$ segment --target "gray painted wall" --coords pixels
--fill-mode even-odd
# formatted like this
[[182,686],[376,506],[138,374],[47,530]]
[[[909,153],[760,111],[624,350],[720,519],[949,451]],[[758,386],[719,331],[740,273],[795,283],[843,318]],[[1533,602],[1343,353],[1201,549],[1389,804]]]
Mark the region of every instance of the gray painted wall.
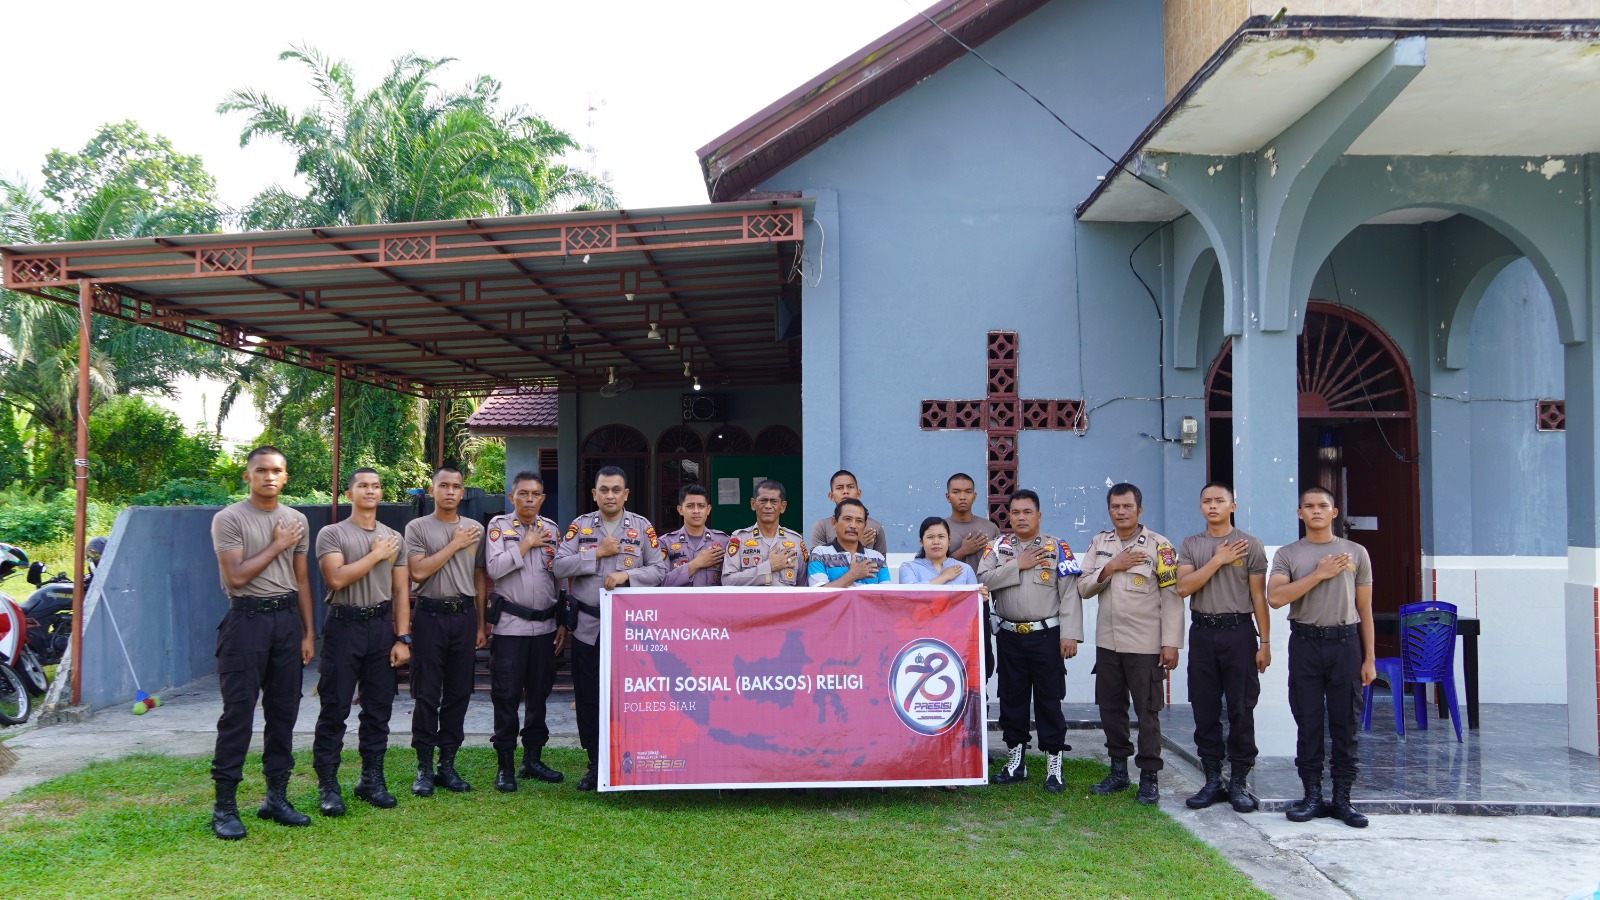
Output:
[[[1045,497],[1046,529],[1083,536],[1103,527],[1106,478],[1157,486],[1165,477],[1162,446],[1139,434],[1161,432],[1155,404],[1114,398],[1155,396],[1157,324],[1151,301],[1126,268],[1127,256],[1149,227],[1087,227],[1076,224],[1071,208],[1089,193],[1108,163],[983,64],[967,56],[894,100],[762,185],[763,190],[803,190],[818,196],[820,217],[828,191],[837,193],[838,222],[825,236],[833,268],[807,270],[822,286],[805,291],[807,473],[849,468],[861,478],[865,502],[886,526],[891,551],[914,550],[914,527],[924,516],[949,510],[943,499],[945,478],[958,470],[985,477],[984,438],[978,433],[922,433],[918,427],[919,400],[981,398],[984,392],[986,331],[1021,331],[1020,388],[1027,398],[1088,398],[1091,405],[1113,401],[1093,414],[1088,439],[1064,433],[1022,433],[1019,477]],[[1103,148],[1126,147],[1162,104],[1161,4],[1143,0],[1136,3],[1055,2],[982,46],[982,52]],[[812,422],[835,409],[845,424],[837,443],[814,440]],[[812,483],[805,495],[807,521],[826,514],[825,488]],[[836,319],[825,295],[836,277],[840,299]],[[1169,403],[1170,431],[1186,411]],[[822,357],[824,343],[839,347],[836,362]],[[1129,368],[1128,358],[1148,359],[1151,365]],[[1182,468],[1202,473],[1198,457]],[[1079,258],[1105,263],[1078,267]]]

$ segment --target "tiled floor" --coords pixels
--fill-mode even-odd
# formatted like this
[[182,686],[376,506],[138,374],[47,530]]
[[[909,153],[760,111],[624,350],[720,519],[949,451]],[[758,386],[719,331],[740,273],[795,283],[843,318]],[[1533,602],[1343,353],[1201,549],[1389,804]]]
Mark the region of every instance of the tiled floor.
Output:
[[[1354,793],[1367,810],[1381,812],[1449,812],[1472,814],[1600,815],[1600,757],[1568,748],[1566,708],[1561,705],[1483,704],[1480,730],[1463,729],[1464,742],[1458,743],[1450,720],[1430,719],[1427,731],[1417,730],[1408,704],[1407,736],[1402,741],[1395,732],[1391,707],[1385,702],[1374,706],[1372,731],[1360,733],[1361,770]],[[1256,792],[1263,800],[1292,801],[1304,793],[1292,757],[1261,757],[1252,779]],[[1189,705],[1174,705],[1163,713],[1163,734],[1169,747],[1193,759],[1192,718]]]
[[[1463,742],[1458,743],[1449,719],[1430,718],[1427,731],[1416,729],[1411,705],[1407,704],[1407,737],[1402,742],[1394,731],[1392,710],[1384,697],[1374,707],[1372,731],[1360,733],[1361,770],[1353,795],[1367,812],[1490,815],[1520,814],[1600,817],[1600,757],[1568,748],[1566,706],[1551,704],[1483,704],[1480,730],[1463,728]],[[1251,781],[1266,810],[1280,809],[1304,793],[1291,756],[1261,756]],[[1068,742],[1076,747],[1074,755],[1104,753],[1096,706],[1069,702],[1063,706],[1069,728]],[[1199,766],[1194,747],[1191,707],[1175,703],[1162,713],[1164,742],[1168,750]],[[991,723],[998,715],[997,705],[991,701],[989,708]]]

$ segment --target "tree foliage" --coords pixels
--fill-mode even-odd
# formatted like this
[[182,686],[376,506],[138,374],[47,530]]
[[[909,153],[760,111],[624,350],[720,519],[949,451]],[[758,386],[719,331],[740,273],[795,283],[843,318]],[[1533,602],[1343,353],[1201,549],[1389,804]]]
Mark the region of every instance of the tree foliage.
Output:
[[[0,180],[0,241],[12,244],[94,240],[215,231],[220,215],[213,181],[197,157],[178,154],[164,137],[148,135],[133,122],[104,125],[78,154],[52,151],[44,168],[45,188],[42,194],[25,184]],[[78,315],[73,307],[28,295],[0,290],[0,334],[6,339],[0,353],[0,401],[26,413],[37,436],[34,479],[49,488],[68,484],[76,411],[78,364]],[[177,380],[186,373],[232,379],[236,357],[229,352],[158,330],[137,326],[106,316],[95,316],[90,356],[91,412],[109,397],[121,394],[175,394]]]
[[140,397],[123,396],[111,399],[94,412],[89,422],[91,484],[98,498],[122,500],[151,490],[173,478],[203,478],[209,473],[220,452],[220,440],[210,431],[192,435],[185,431],[175,414]]
[[[244,113],[241,146],[260,140],[278,141],[296,153],[296,172],[308,185],[303,195],[277,185],[262,192],[245,207],[241,219],[249,228],[285,228],[388,223],[542,213],[617,204],[611,187],[562,161],[578,145],[572,136],[534,113],[502,105],[500,82],[482,75],[458,89],[443,89],[436,79],[451,59],[405,54],[372,89],[359,89],[351,66],[311,48],[296,46],[279,57],[303,65],[317,100],[297,113],[262,91],[237,89],[220,104],[219,113]],[[341,468],[365,464],[381,470],[390,495],[426,480],[427,434],[437,434],[439,416],[407,396],[353,383],[344,386]],[[268,426],[264,440],[295,442],[306,455],[331,446],[332,392],[331,377],[268,363],[249,383]],[[475,405],[468,399],[443,403],[449,461],[463,460],[464,421]],[[327,485],[332,470],[291,452],[291,469]]]

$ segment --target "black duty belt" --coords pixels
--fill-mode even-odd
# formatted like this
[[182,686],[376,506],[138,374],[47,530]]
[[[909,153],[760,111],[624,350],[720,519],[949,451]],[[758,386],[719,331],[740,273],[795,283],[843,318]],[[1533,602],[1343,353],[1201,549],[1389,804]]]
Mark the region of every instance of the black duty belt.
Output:
[[575,599],[573,601],[581,614],[590,616],[598,619],[600,615],[600,610],[599,606],[586,603]]
[[554,606],[543,610],[539,610],[517,604],[502,596],[498,597],[491,596],[491,602],[498,599],[498,612],[511,615],[520,619],[537,622],[546,621],[558,616],[558,608]]
[[417,610],[432,614],[458,614],[473,611],[475,607],[475,599],[466,595],[461,595],[456,598],[447,600],[422,597],[417,598]]
[[1252,624],[1253,616],[1249,613],[1233,613],[1211,614],[1195,612],[1191,614],[1191,621],[1195,626],[1211,629],[1231,629]]
[[366,621],[382,618],[388,618],[390,614],[391,604],[388,600],[375,606],[361,607],[342,605],[329,605],[329,615],[335,619],[350,621]]
[[1334,626],[1317,626],[1296,622],[1291,622],[1291,634],[1306,638],[1325,640],[1343,640],[1357,635],[1359,628],[1359,624],[1353,624]]
[[230,606],[232,610],[254,613],[269,613],[292,609],[296,604],[299,595],[292,593],[286,593],[278,595],[258,597],[254,596],[238,596],[230,597]]

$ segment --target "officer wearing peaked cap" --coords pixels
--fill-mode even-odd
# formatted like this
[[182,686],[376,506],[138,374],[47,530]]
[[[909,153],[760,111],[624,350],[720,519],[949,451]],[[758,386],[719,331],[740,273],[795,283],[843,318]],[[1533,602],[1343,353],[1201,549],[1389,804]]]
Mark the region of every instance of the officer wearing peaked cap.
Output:
[[569,595],[578,608],[577,625],[574,631],[573,668],[580,742],[590,758],[587,771],[577,784],[578,791],[594,791],[598,781],[599,605],[600,592],[627,586],[659,586],[666,573],[666,565],[654,528],[646,518],[624,510],[628,492],[624,470],[611,465],[599,469],[592,495],[599,509],[576,519],[569,527],[554,557],[554,576],[570,579]]
[[751,505],[757,516],[757,524],[732,533],[722,567],[722,583],[726,586],[772,586],[801,587],[807,584],[806,570],[808,552],[801,534],[779,525],[780,516],[786,508],[786,490],[780,482],[768,480],[758,484]]
[[995,784],[1009,784],[1027,779],[1024,753],[1029,741],[1029,701],[1031,695],[1041,748],[1047,755],[1046,791],[1062,793],[1061,753],[1070,748],[1065,742],[1066,726],[1062,708],[1065,692],[1065,673],[1062,660],[1075,656],[1083,635],[1082,611],[1077,583],[1078,563],[1066,542],[1041,533],[1039,496],[1031,490],[1020,490],[1011,495],[1007,513],[1014,532],[991,543],[980,560],[977,577],[991,592],[994,613],[991,620],[998,642],[1000,722],[1008,753],[1007,761],[993,779]]

